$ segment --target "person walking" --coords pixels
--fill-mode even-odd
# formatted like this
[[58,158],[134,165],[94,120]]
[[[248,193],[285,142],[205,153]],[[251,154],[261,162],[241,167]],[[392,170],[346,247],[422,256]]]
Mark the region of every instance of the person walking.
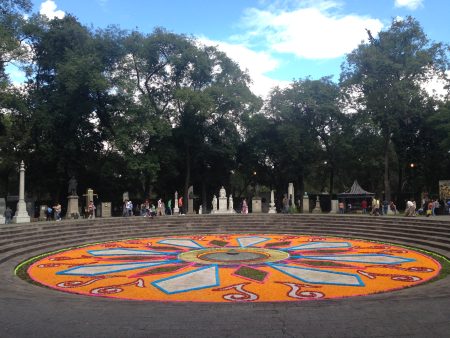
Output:
[[58,201],[53,207],[54,211],[54,216],[56,221],[61,221],[61,210],[62,208]]
[[88,219],[94,219],[95,217],[95,206],[93,202],[94,201],[90,201],[88,205]]
[[12,209],[8,206],[4,212],[5,222],[6,224],[10,224],[12,220]]
[[426,216],[428,217],[434,215],[434,201],[430,200],[430,202],[428,204],[426,211]]
[[244,198],[242,202],[242,206],[241,211],[242,214],[248,214],[248,207],[246,199]]
[[282,201],[283,209],[283,213],[288,213],[289,211],[289,202],[287,198],[287,196],[285,193]]
[[340,201],[338,206],[339,208],[339,212],[340,214],[344,214],[344,208],[345,210],[344,202],[342,201]]
[[183,203],[183,196],[180,196],[178,200],[179,214],[182,215],[184,214]]
[[365,214],[367,213],[367,208],[368,204],[366,200],[363,200],[361,203],[361,205],[362,213]]
[[167,210],[169,215],[172,215],[172,199],[169,199],[168,203],[167,201]]
[[390,201],[390,205],[389,206],[391,211],[394,212],[394,215],[398,214],[397,213],[397,209],[395,203],[392,201]]
[[128,216],[133,216],[133,204],[131,200],[129,200],[128,202],[127,200],[126,209],[127,207]]

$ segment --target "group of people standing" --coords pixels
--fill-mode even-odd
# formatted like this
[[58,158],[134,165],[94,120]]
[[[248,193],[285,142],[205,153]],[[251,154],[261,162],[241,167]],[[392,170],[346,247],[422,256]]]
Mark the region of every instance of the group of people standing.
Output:
[[[143,202],[144,203],[138,204],[135,209],[131,200],[125,200],[123,204],[123,209],[122,216],[127,217],[136,215],[138,216],[151,217],[169,215],[173,215],[172,204],[171,198],[166,204],[161,197],[159,198],[156,204],[152,203],[148,199]],[[178,202],[181,202],[180,213],[182,209],[182,196]]]
[[340,200],[338,204],[339,214],[349,213],[354,210],[361,210],[360,212],[363,214],[369,214],[374,216],[387,215],[390,209],[394,214],[397,214],[397,208],[394,202],[385,200],[381,202],[379,199],[373,198],[370,206],[369,203],[366,199],[362,200],[360,204],[360,209],[356,206],[349,202],[345,206],[344,200]]

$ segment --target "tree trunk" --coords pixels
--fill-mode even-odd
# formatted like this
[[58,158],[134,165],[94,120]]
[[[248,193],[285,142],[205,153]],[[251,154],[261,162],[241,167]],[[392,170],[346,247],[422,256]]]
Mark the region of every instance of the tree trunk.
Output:
[[391,198],[390,184],[389,175],[389,149],[390,139],[388,135],[385,140],[384,155],[384,184],[385,200],[389,202]]
[[334,182],[334,168],[332,165],[330,168],[330,192],[329,190],[330,196],[333,194]]
[[191,170],[191,168],[190,147],[187,143],[185,148],[186,152],[186,165],[185,170],[186,168],[185,178],[184,189],[183,200],[184,198],[183,205],[184,212],[187,213],[189,200],[188,197],[188,191],[190,182]]
[[[207,198],[206,185],[205,180],[206,179],[202,179],[201,187],[202,193],[202,212],[205,213],[209,206],[208,207]],[[207,176],[205,174],[204,178]]]

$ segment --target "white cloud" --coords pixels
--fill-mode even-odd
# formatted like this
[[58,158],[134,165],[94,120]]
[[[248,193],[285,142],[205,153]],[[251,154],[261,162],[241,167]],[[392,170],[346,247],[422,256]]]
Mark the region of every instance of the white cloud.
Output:
[[242,70],[247,70],[253,82],[251,86],[252,92],[263,97],[268,95],[269,91],[276,86],[285,87],[291,82],[285,81],[275,80],[265,75],[266,73],[277,69],[279,65],[279,61],[274,58],[267,52],[260,52],[254,51],[242,44],[235,44],[219,41],[210,40],[204,37],[199,38],[199,40],[202,44],[216,47],[234,61],[237,62]]
[[61,10],[56,10],[57,6],[55,2],[51,0],[47,0],[41,4],[39,13],[44,16],[48,17],[50,19],[54,19],[55,17],[60,19],[64,18],[65,14],[65,12]]
[[418,8],[423,6],[423,0],[395,0],[395,7],[405,7],[411,10],[414,10]]
[[252,43],[263,44],[274,51],[281,53],[290,53],[302,58],[311,59],[324,59],[340,57],[352,51],[362,41],[367,40],[367,34],[365,29],[369,29],[375,37],[384,25],[380,20],[354,14],[342,15],[336,13],[340,8],[339,2],[325,1],[314,2],[310,1],[301,7],[293,8],[280,8],[276,9],[272,6],[264,10],[253,8],[247,10],[243,20],[244,27],[248,29],[247,33],[237,38]]

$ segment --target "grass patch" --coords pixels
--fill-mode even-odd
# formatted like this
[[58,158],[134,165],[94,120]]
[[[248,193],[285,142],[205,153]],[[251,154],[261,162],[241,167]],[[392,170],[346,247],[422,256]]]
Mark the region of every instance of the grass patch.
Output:
[[290,245],[291,242],[289,241],[283,241],[285,242],[280,242],[268,243],[264,246],[266,247],[272,247],[285,246]]
[[263,281],[267,274],[267,272],[259,270],[244,266],[243,266],[236,270],[234,274],[238,276],[241,276],[245,278],[252,279],[260,282]]
[[218,246],[223,247],[225,247],[228,243],[229,245],[229,242],[218,240],[213,240],[208,243],[214,245]]
[[325,261],[303,260],[303,259],[299,262],[309,265],[314,266],[318,266],[337,267],[342,267],[347,265],[343,264],[342,264],[330,261]]

